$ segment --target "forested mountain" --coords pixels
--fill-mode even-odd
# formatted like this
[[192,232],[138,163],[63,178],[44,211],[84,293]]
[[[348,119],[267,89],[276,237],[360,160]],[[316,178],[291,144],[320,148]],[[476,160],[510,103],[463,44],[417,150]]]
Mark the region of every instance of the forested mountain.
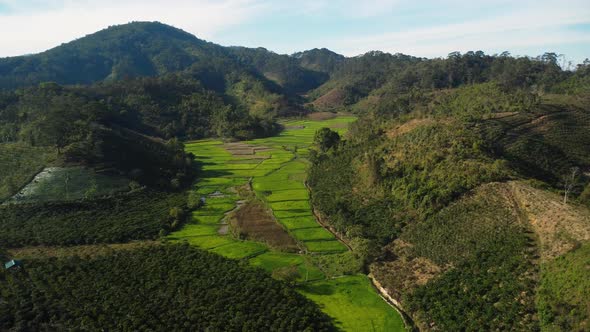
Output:
[[331,75],[331,80],[309,93],[314,107],[318,109],[336,109],[344,107],[349,109],[362,111],[374,107],[390,108],[396,106],[391,104],[391,100],[399,100],[400,95],[415,95],[427,91],[456,88],[460,86],[494,81],[506,88],[530,88],[539,92],[549,91],[551,86],[566,79],[571,73],[562,70],[558,64],[558,56],[554,53],[547,53],[536,58],[520,57],[516,58],[505,52],[499,55],[487,55],[480,51],[461,54],[457,52],[451,53],[447,58],[427,59],[398,54],[393,55],[380,52],[370,52],[360,56],[346,59]]
[[303,93],[317,87],[327,81],[330,76],[325,72],[312,70],[300,65],[298,59],[287,55],[280,55],[262,48],[257,48],[233,47],[229,49],[237,58],[243,64],[254,67],[267,78],[283,87],[287,93]]
[[330,74],[334,72],[346,59],[343,55],[338,54],[325,48],[320,49],[316,49],[300,52],[294,53],[292,57],[296,58],[300,66],[307,69]]
[[87,84],[100,81],[116,80],[129,77],[158,75],[183,70],[195,63],[213,57],[223,60],[228,58],[227,52],[220,46],[200,40],[194,36],[183,31],[160,23],[136,22],[134,23],[111,27],[79,39],[38,54],[2,59],[0,63],[0,87],[7,88],[31,85],[47,81],[52,81],[62,84]]

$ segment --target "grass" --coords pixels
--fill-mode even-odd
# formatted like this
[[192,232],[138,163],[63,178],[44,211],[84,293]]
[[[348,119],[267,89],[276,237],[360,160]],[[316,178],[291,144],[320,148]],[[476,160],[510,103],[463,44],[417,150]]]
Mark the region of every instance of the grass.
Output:
[[319,269],[311,263],[307,261],[304,255],[279,252],[266,252],[250,259],[250,264],[254,266],[262,268],[267,271],[271,272],[279,268],[290,266],[297,266],[300,277],[299,276],[298,281],[308,281],[324,279],[325,277],[321,270]]
[[314,227],[316,228],[311,228],[297,229],[292,231],[292,234],[299,240],[303,241],[324,240],[331,240],[334,238],[333,234],[321,227]]
[[[196,194],[206,198],[206,204],[192,213],[192,219],[181,230],[168,235],[170,241],[183,241],[232,259],[247,259],[251,265],[262,268],[270,273],[283,267],[296,266],[299,274],[297,280],[301,285],[299,291],[323,307],[323,311],[335,319],[344,330],[357,331],[404,331],[402,319],[371,287],[369,280],[364,275],[328,280],[309,255],[274,251],[263,243],[237,240],[229,235],[220,235],[218,231],[225,213],[236,206],[236,201],[240,199],[234,189],[251,181],[255,197],[270,207],[276,220],[309,252],[330,254],[346,252],[347,248],[335,239],[333,235],[318,224],[312,213],[307,189],[304,184],[308,163],[306,159],[316,130],[325,127],[333,127],[342,134],[346,131],[345,125],[355,120],[355,117],[340,117],[324,121],[296,120],[283,123],[288,128],[275,137],[254,140],[242,143],[267,148],[252,155],[231,155],[222,142],[205,140],[186,143],[186,149],[196,155],[196,159],[203,164],[203,173],[194,190]],[[218,192],[226,196],[220,198],[208,196]]]
[[590,243],[586,243],[579,248],[541,266],[541,280],[536,300],[540,318],[542,331],[555,331],[559,330],[582,331],[590,328],[590,287],[590,279],[588,275],[590,268]]
[[336,318],[336,326],[345,331],[405,331],[403,321],[397,312],[392,309],[374,290],[368,278],[363,275],[355,275],[303,284],[299,289],[301,293],[310,299],[319,304],[323,311],[332,317]]
[[315,228],[319,227],[317,222],[312,215],[305,215],[307,216],[284,217],[279,220],[282,224],[293,232],[299,229],[310,228]]
[[245,258],[259,254],[264,252],[268,250],[266,246],[260,243],[248,241],[237,241],[232,243],[218,247],[210,251],[219,254],[227,258],[240,259]]
[[304,243],[310,252],[326,253],[337,252],[342,252],[348,250],[343,244],[336,240],[331,240],[327,241],[308,241]]

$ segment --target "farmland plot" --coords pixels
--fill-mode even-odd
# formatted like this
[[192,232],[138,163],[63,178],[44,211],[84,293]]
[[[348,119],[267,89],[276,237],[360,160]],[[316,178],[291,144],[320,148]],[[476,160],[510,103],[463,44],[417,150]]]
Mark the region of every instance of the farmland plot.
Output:
[[[305,182],[308,163],[307,158],[316,130],[326,126],[343,134],[349,122],[355,121],[355,117],[338,117],[321,121],[301,120],[284,122],[285,130],[278,136],[244,142],[228,143],[211,140],[204,140],[186,143],[186,149],[194,154],[202,166],[203,172],[191,195],[206,202],[201,207],[193,212],[191,220],[180,230],[169,235],[169,241],[183,241],[229,258],[248,260],[250,264],[272,273],[284,268],[295,267],[298,290],[321,306],[323,311],[335,319],[336,324],[344,330],[404,331],[403,323],[396,311],[383,301],[371,287],[370,281],[363,275],[350,276],[340,279],[328,279],[319,267],[315,265],[310,255],[322,255],[328,258],[347,251],[347,247],[340,242],[317,222],[314,216]],[[235,217],[241,215],[235,211],[248,204],[239,193],[245,187],[249,188],[247,199],[261,202],[272,212],[272,217],[299,246],[299,253],[285,252],[275,246],[268,246],[273,242],[251,236],[258,241],[237,239],[228,228]],[[253,222],[255,227],[262,225],[262,221]]]

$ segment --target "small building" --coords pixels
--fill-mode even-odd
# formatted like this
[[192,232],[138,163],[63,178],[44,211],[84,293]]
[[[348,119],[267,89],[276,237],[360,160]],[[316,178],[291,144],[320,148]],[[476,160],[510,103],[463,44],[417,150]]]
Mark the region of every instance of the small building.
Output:
[[5,263],[4,265],[6,270],[8,270],[19,267],[21,266],[21,262],[17,260],[12,260],[10,261]]

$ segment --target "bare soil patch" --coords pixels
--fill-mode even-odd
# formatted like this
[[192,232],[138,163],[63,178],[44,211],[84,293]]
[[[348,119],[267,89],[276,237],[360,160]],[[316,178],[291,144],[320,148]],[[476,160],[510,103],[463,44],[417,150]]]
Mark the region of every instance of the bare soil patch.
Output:
[[541,258],[545,260],[551,259],[566,253],[577,247],[581,241],[590,241],[590,210],[584,207],[573,204],[563,204],[562,197],[556,194],[540,190],[519,182],[510,182],[509,184],[520,210],[525,214],[539,239]]
[[315,107],[327,109],[336,107],[342,105],[345,97],[345,93],[341,90],[336,88],[331,90],[317,99],[312,103]]
[[310,113],[307,117],[312,120],[320,121],[323,120],[327,120],[335,118],[337,115],[336,113],[328,112],[315,112],[314,113]]
[[402,294],[412,290],[419,286],[423,285],[443,272],[444,269],[440,267],[427,258],[421,257],[412,257],[405,252],[412,245],[399,239],[396,240],[386,248],[388,254],[397,258],[391,261],[383,261],[374,263],[370,267],[371,272],[386,288],[388,294],[397,301],[401,301]]
[[231,230],[235,237],[242,239],[248,239],[266,243],[273,248],[283,251],[294,252],[299,250],[297,243],[282,226],[277,223],[272,214],[260,201],[249,201],[242,206],[231,215],[228,220],[231,227]]

